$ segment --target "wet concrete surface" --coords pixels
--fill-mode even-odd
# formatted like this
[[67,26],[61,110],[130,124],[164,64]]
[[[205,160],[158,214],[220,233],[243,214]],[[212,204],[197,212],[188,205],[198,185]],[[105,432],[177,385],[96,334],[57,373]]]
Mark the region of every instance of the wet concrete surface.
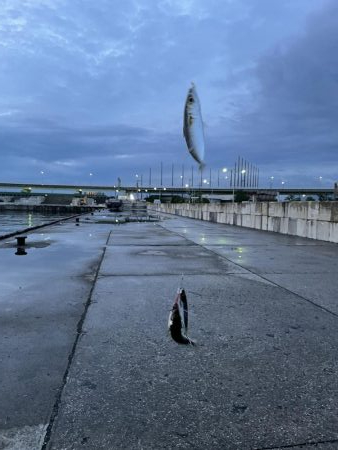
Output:
[[[32,444],[33,428],[41,443],[48,424],[47,449],[236,449],[319,448],[325,450],[338,449],[338,365],[336,356],[338,343],[337,266],[338,246],[334,244],[187,219],[175,218],[157,223],[137,223],[113,226],[90,223],[74,228],[53,229],[48,235],[53,242],[49,247],[30,249],[28,256],[14,256],[13,249],[0,247],[0,255],[6,251],[7,265],[1,257],[2,272],[8,275],[1,284],[8,300],[0,300],[3,310],[9,309],[0,329],[1,341],[7,336],[12,363],[3,366],[10,376],[0,385],[7,402],[0,412],[0,428],[8,443],[11,433],[29,449],[41,448]],[[177,345],[167,334],[167,320],[182,272],[190,309],[190,337],[198,342],[195,347]],[[19,296],[18,279],[9,269],[12,256],[20,260],[18,268],[25,272],[24,262],[32,252],[32,263],[23,283],[29,295]],[[72,349],[79,317],[85,311],[82,331],[76,347]],[[96,279],[94,275],[109,231],[112,231]],[[83,309],[92,285],[93,289],[88,310]],[[79,243],[85,233],[95,235],[94,239]],[[53,264],[49,265],[45,252],[54,252]],[[48,421],[52,406],[56,414],[55,421]]]
[[95,272],[111,228],[104,227],[90,231],[87,227],[76,227],[73,221],[68,221],[60,225],[44,228],[27,234],[26,255],[20,256],[16,255],[16,240],[13,238],[0,242],[0,312],[0,448],[27,449],[40,448],[55,400],[59,392],[77,332],[77,324],[82,314],[91,289]]
[[[159,224],[130,224],[113,230],[93,293],[93,299],[84,324],[84,333],[79,343],[60,405],[60,409],[49,442],[49,449],[138,449],[206,448],[219,449],[320,448],[326,449],[338,448],[338,387],[336,349],[338,343],[336,305],[326,278],[322,284],[318,275],[326,272],[334,278],[333,254],[337,254],[337,246],[268,233],[184,219],[170,219]],[[182,271],[190,307],[190,337],[197,340],[197,347],[178,346],[166,334],[167,319]],[[315,275],[314,265],[308,265],[306,251],[303,259],[284,250],[296,247],[311,248],[312,260],[318,268],[316,298],[307,296],[300,277],[297,283],[295,276]],[[254,246],[256,255],[242,261],[230,248],[241,247],[243,255]],[[266,263],[266,248],[275,248],[274,271]],[[269,280],[268,273],[274,276],[282,274],[286,279]],[[222,252],[222,240],[226,241]],[[304,268],[311,267],[309,274]]]
[[166,220],[167,228],[179,235],[185,237],[234,263],[250,273],[291,291],[333,312],[338,315],[338,285],[337,244],[298,237],[287,236],[275,233],[247,229],[239,227],[225,227],[227,233],[222,233],[222,228],[214,227],[214,224],[202,223],[198,226],[193,222],[188,230],[184,222]]

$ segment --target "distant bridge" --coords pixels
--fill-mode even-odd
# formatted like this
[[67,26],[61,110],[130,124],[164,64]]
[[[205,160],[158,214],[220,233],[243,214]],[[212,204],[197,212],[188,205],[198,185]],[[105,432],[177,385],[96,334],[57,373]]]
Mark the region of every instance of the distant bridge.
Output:
[[262,193],[274,195],[307,195],[334,194],[334,188],[325,188],[321,187],[313,188],[293,188],[289,187],[277,188],[266,188],[230,187],[226,188],[222,187],[209,187],[205,186],[199,187],[191,186],[187,187],[169,186],[144,186],[136,185],[132,186],[100,185],[90,185],[84,184],[80,185],[60,184],[23,183],[0,183],[0,190],[13,189],[27,189],[43,191],[52,190],[60,190],[92,192],[111,192],[124,191],[127,193],[132,193],[139,192],[151,194],[181,194],[194,192],[200,194],[206,194],[229,195],[240,191],[250,193]]

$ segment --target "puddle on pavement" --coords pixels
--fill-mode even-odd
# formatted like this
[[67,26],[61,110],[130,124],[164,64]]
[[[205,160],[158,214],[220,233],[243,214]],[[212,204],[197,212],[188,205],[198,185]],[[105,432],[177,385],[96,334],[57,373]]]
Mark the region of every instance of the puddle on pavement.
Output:
[[144,255],[157,256],[166,255],[166,253],[162,251],[156,250],[146,250],[148,251],[144,251],[139,253],[140,255]]
[[50,238],[45,238],[44,240],[40,241],[29,241],[24,244],[26,245],[18,245],[18,243],[14,241],[7,241],[0,245],[0,252],[2,248],[3,249],[7,249],[12,248],[16,250],[14,255],[21,256],[25,256],[28,254],[28,250],[33,248],[35,249],[39,249],[49,247],[54,241],[50,240]]
[[14,242],[5,242],[2,246],[1,244],[0,249],[3,248],[12,248],[23,247],[28,249],[31,248],[44,248],[49,246],[55,241],[48,240],[44,241],[39,241],[33,242],[35,241],[29,242],[28,242],[23,246],[16,246],[18,245]]

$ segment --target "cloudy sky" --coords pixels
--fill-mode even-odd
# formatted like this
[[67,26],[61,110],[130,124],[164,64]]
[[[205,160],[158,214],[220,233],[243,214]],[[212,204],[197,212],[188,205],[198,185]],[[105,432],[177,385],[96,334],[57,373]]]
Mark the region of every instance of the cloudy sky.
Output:
[[331,186],[337,179],[338,119],[338,1],[331,0],[95,0],[0,0],[0,181],[112,184],[120,177],[123,184],[135,183],[137,173],[147,185],[151,167],[153,184],[158,183],[161,161],[163,165],[163,183],[171,182],[171,168],[174,163],[174,177],[178,180],[184,164],[186,178],[196,164],[188,154],[182,132],[182,116],[185,97],[191,81],[195,82],[200,99],[205,126],[207,174],[212,169],[213,180],[222,167],[233,167],[239,155],[260,168],[260,186],[269,186],[272,176],[274,188],[285,182],[285,186]]

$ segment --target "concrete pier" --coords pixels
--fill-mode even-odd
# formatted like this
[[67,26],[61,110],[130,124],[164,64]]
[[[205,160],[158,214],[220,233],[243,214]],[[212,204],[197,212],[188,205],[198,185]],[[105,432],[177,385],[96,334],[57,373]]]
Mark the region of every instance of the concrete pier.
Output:
[[338,243],[338,201],[325,202],[313,201],[301,202],[295,201],[293,202],[244,202],[240,203],[206,204],[192,204],[194,203],[148,205],[149,212],[157,213],[167,213],[207,221],[225,224],[245,227],[291,235]]
[[[88,218],[82,217],[78,227],[72,222],[27,234],[27,256],[15,256],[15,242],[0,242],[1,293],[0,360],[0,449],[197,449],[254,449],[307,448],[338,449],[338,371],[337,362],[338,288],[337,245],[332,243],[182,218],[169,218],[157,223],[131,223],[113,226],[104,222],[99,212]],[[198,342],[195,347],[178,346],[167,334],[167,319],[182,272],[190,308],[190,337]]]

